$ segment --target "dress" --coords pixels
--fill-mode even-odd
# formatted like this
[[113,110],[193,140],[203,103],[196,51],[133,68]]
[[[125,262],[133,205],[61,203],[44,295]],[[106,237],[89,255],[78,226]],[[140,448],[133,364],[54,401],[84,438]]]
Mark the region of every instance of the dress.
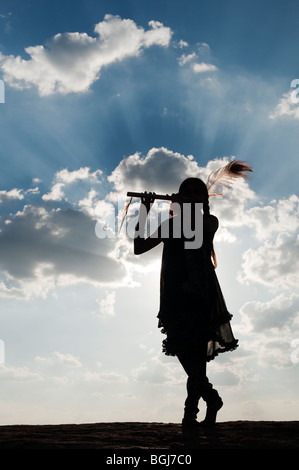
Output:
[[158,317],[159,321],[158,325],[167,336],[163,343],[163,352],[167,355],[175,356],[178,349],[182,350],[185,344],[195,344],[202,340],[207,342],[207,362],[222,352],[234,350],[238,345],[238,341],[234,338],[230,323],[232,316],[227,309],[211,258],[211,249],[214,235],[218,227],[218,219],[211,215],[203,215],[203,242],[201,247],[197,249],[185,249],[184,244],[184,238],[176,238],[170,237],[163,239],[164,245],[163,250],[160,283],[160,307]]

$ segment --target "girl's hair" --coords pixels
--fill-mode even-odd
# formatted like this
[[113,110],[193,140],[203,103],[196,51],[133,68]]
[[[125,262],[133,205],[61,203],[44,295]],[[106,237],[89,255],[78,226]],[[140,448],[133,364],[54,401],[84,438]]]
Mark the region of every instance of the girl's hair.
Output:
[[206,184],[205,184],[201,179],[197,178],[192,177],[194,178],[188,178],[184,180],[181,184],[179,188],[179,194],[188,196],[189,191],[188,191],[191,184],[196,187],[196,192],[197,190],[198,195],[203,196],[203,211],[205,215],[209,215],[210,214],[209,203],[209,196]]
[[[205,183],[201,179],[192,177],[193,178],[188,178],[184,180],[181,184],[179,188],[179,194],[183,196],[188,196],[189,192],[190,185],[196,188],[197,194],[203,197],[203,212],[206,216],[210,215],[209,200],[209,195],[207,187]],[[217,266],[217,260],[216,255],[214,250],[213,241],[211,247],[211,256],[213,264],[216,269]]]

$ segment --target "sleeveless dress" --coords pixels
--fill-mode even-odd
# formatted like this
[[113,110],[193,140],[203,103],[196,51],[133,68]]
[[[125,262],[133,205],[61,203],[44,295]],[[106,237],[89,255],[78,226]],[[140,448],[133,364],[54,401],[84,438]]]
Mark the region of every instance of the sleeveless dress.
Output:
[[186,344],[196,343],[200,341],[207,341],[207,361],[211,360],[221,352],[231,351],[237,348],[239,342],[234,337],[230,322],[232,316],[227,309],[211,258],[211,249],[214,235],[218,227],[218,219],[211,215],[203,215],[203,242],[201,247],[197,249],[185,249],[184,244],[184,238],[175,238],[171,237],[163,239],[164,243],[160,279],[160,307],[158,316],[159,322],[158,326],[167,337],[163,342],[163,351],[166,355],[175,356],[178,348],[182,348]]

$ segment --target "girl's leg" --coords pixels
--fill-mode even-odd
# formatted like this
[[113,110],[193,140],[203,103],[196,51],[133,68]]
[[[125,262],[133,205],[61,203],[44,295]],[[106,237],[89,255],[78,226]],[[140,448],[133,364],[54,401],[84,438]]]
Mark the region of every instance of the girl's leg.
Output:
[[206,424],[212,424],[215,422],[218,409],[222,406],[222,401],[217,392],[209,381],[206,374],[206,361],[207,343],[204,341],[195,346],[187,345],[177,351],[177,356],[188,376],[187,383],[187,395],[184,412],[183,424],[196,424],[196,416],[198,412],[198,403],[201,396],[207,404],[207,413],[204,422]]

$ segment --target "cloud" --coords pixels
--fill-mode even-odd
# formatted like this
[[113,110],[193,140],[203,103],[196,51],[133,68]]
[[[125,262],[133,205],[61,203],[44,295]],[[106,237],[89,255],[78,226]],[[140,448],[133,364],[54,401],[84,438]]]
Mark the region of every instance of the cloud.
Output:
[[2,190],[0,192],[0,203],[6,203],[12,200],[21,200],[25,197],[23,196],[25,195],[21,194],[22,190],[14,188],[14,189],[8,191]]
[[41,97],[56,93],[61,94],[84,92],[88,91],[93,83],[99,79],[101,68],[130,57],[137,57],[145,49],[155,45],[162,47],[168,47],[172,34],[171,29],[156,21],[150,21],[148,30],[136,25],[134,21],[129,19],[123,19],[118,16],[106,15],[103,21],[96,24],[94,30],[97,36],[93,38],[86,33],[70,32],[57,34],[49,40],[46,46],[40,45],[25,48],[25,52],[31,57],[25,60],[19,56],[6,56],[0,53],[0,66],[4,74],[4,81],[11,86],[21,89],[36,86]]
[[261,367],[266,368],[282,369],[292,367],[290,342],[283,339],[280,334],[280,336],[269,339],[265,337],[253,346],[259,351],[257,362]]
[[154,384],[161,384],[176,385],[185,382],[184,374],[181,368],[178,364],[171,362],[163,362],[163,358],[159,356],[155,356],[149,358],[145,361],[141,363],[138,367],[134,368],[132,372],[132,377],[137,381]]
[[9,12],[5,14],[0,14],[0,19],[6,19],[13,14],[10,12]]
[[299,283],[299,235],[295,236],[287,233],[280,233],[274,242],[267,241],[263,245],[256,249],[249,248],[243,255],[243,261],[242,265],[243,271],[239,276],[239,280],[246,283],[251,282],[258,283],[271,288],[288,288],[297,287]]
[[270,238],[277,233],[285,232],[289,233],[294,232],[299,229],[299,197],[295,194],[286,199],[276,200],[271,201],[271,203],[263,206],[257,206],[253,207],[246,212],[243,219],[243,222],[254,229],[256,238],[260,240],[265,240]]
[[128,191],[151,191],[156,192],[160,191],[173,193],[177,191],[181,182],[188,177],[200,175],[200,169],[193,156],[185,156],[162,147],[160,148],[152,148],[144,158],[139,152],[123,159],[108,178],[109,182],[113,183],[116,190],[124,194]]
[[254,229],[256,239],[264,242],[258,247],[249,249],[243,254],[242,271],[239,275],[239,280],[244,283],[249,283],[254,282],[272,288],[291,288],[298,286],[299,280],[299,199],[295,194],[286,199],[281,199],[263,207],[254,207],[245,212],[243,219],[244,224]]
[[99,178],[102,174],[102,170],[97,170],[91,173],[89,167],[81,167],[80,169],[71,171],[67,169],[63,169],[57,172],[54,177],[54,183],[52,187],[50,192],[43,195],[42,198],[45,201],[61,201],[66,198],[65,195],[65,190],[67,186],[79,182],[85,182],[89,184],[101,182]]
[[180,40],[178,44],[179,47],[181,48],[188,47],[188,42],[184,41],[185,40]]
[[73,368],[80,368],[82,365],[79,359],[71,354],[69,353],[62,353],[58,351],[55,351],[48,356],[46,357],[36,356],[35,360],[39,365],[46,366],[65,366]]
[[197,44],[199,52],[202,53],[208,53],[210,52],[210,48],[209,44],[208,44],[204,42],[200,42]]
[[61,201],[64,197],[65,195],[63,190],[64,184],[62,183],[58,183],[54,184],[50,192],[42,196],[42,199],[46,201]]
[[241,313],[249,323],[253,332],[263,332],[271,330],[281,331],[282,327],[288,327],[291,332],[293,330],[299,310],[299,295],[294,293],[289,296],[283,293],[266,302],[256,301],[251,301],[246,303],[241,309]]
[[298,89],[282,94],[283,95],[273,112],[269,116],[270,119],[275,119],[279,118],[283,116],[289,116],[295,119],[299,119],[299,104],[298,106],[299,100],[297,96],[298,92]]
[[109,254],[114,249],[114,241],[110,239],[98,239],[95,234],[95,221],[85,212],[70,208],[64,210],[58,209],[47,210],[43,208],[26,205],[23,210],[16,213],[9,224],[3,224],[0,234],[0,263],[1,271],[5,277],[0,286],[0,294],[6,297],[13,295],[28,298],[35,296],[45,296],[57,285],[62,285],[79,282],[86,282],[97,285],[109,283],[120,282],[126,275],[126,270],[121,262]]
[[98,302],[100,312],[100,316],[106,317],[107,316],[114,316],[115,314],[114,308],[115,304],[115,292],[106,292],[106,297],[99,299],[97,299],[97,304]]
[[203,63],[194,63],[192,66],[192,68],[195,73],[199,73],[215,71],[219,69],[215,66],[215,65],[202,62]]
[[67,169],[63,169],[59,171],[55,174],[55,178],[56,180],[66,184],[70,184],[76,182],[80,180],[88,180],[97,182],[99,177],[99,176],[103,175],[101,170],[97,170],[93,172],[91,172],[89,167],[81,167],[80,169],[76,170],[70,171]]
[[6,383],[11,381],[20,382],[29,382],[33,381],[34,382],[41,381],[42,377],[37,373],[33,372],[30,371],[28,367],[17,367],[5,364],[0,364],[0,379],[2,379]]
[[192,61],[197,58],[196,52],[195,54],[194,52],[192,53],[187,55],[183,54],[178,58],[178,62],[180,66],[184,66],[187,63],[191,61]]
[[125,376],[116,372],[110,371],[106,371],[108,372],[97,373],[99,372],[86,372],[84,376],[84,379],[88,382],[104,382],[119,383],[124,382],[122,383],[128,382],[128,378]]
[[[181,67],[186,66],[184,65],[189,64],[194,73],[198,73],[213,72],[219,70],[216,66],[210,63],[202,61],[203,62],[195,62],[198,58],[198,53],[193,52],[189,54],[183,54],[178,58],[178,62]],[[208,44],[204,43],[198,43],[198,49],[200,56],[207,56],[207,61],[210,53],[210,48]]]

